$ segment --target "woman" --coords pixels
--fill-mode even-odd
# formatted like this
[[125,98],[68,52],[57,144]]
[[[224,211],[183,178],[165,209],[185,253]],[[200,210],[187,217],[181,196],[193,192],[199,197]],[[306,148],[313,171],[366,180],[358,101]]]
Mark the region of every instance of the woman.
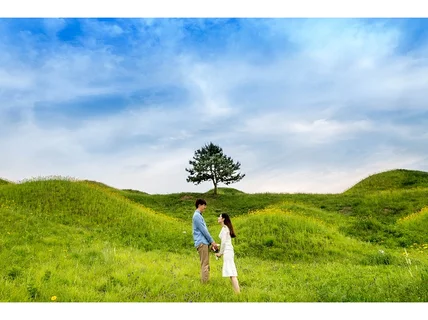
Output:
[[221,240],[220,251],[215,255],[218,257],[224,256],[223,259],[223,266],[222,273],[223,277],[230,277],[232,284],[235,293],[239,293],[240,289],[237,277],[237,270],[234,261],[234,250],[231,239],[236,237],[230,218],[227,213],[222,213],[218,218],[218,223],[220,223],[222,227],[221,231],[219,236]]

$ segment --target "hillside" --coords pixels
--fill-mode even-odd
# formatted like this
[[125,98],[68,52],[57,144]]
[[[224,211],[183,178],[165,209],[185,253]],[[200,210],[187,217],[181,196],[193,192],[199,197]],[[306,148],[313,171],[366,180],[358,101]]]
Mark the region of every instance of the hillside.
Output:
[[86,183],[86,184],[99,187],[105,190],[115,191],[115,192],[119,190],[115,188],[107,185],[103,183],[97,181],[89,180],[82,180],[82,182]]
[[175,250],[165,244],[170,241],[185,245],[191,243],[191,239],[183,235],[182,231],[190,228],[173,218],[156,213],[149,209],[134,203],[121,196],[115,191],[100,185],[89,182],[58,180],[42,180],[40,181],[31,181],[20,184],[8,185],[0,189],[0,202],[26,211],[44,221],[56,224],[77,227],[90,231],[101,238],[142,249],[164,248],[168,250]]
[[222,194],[215,196],[211,194],[186,193],[163,195],[150,195],[122,192],[123,196],[135,202],[143,205],[159,213],[179,219],[185,223],[190,224],[196,199],[201,197],[206,199],[208,205],[204,214],[207,225],[216,225],[218,215],[223,212],[229,213],[233,218],[246,217],[250,213],[272,207],[285,208],[301,215],[320,219],[339,228],[344,235],[360,240],[387,244],[389,246],[407,246],[413,243],[414,237],[398,229],[395,224],[397,220],[420,210],[428,205],[428,199],[427,192],[423,189],[410,189],[406,190],[381,191],[376,193],[370,192],[362,194],[351,193],[330,195],[314,194],[238,194],[234,195]]
[[413,213],[409,215],[398,220],[397,224],[400,229],[405,230],[413,236],[414,243],[422,245],[423,249],[428,249],[428,207],[426,207],[421,210]]
[[[243,194],[245,193],[237,189],[224,187],[218,187],[217,189],[217,193],[218,195],[225,194],[230,195]],[[204,194],[212,194],[214,193],[214,189],[211,189]]]
[[[119,190],[94,181],[82,181],[62,179],[40,179],[17,184],[5,184],[0,187],[0,301],[70,301],[201,302],[205,301],[266,302],[283,302],[350,301],[357,302],[428,301],[428,259],[427,216],[428,200],[426,188],[395,189],[372,192],[329,195],[315,194],[245,194],[230,188],[218,196],[207,193],[183,193],[164,195],[151,195],[133,190]],[[197,252],[193,246],[191,217],[197,197],[204,197],[209,204],[204,214],[210,234],[218,241],[219,226],[217,222],[218,213],[227,212],[231,215],[237,236],[233,241],[242,294],[234,296],[228,280],[221,276],[222,260],[216,261],[211,255],[211,281],[203,287],[199,282],[199,262]]]
[[428,188],[428,172],[402,169],[397,169],[375,174],[374,174],[364,179],[346,191],[344,193],[360,193],[378,191],[419,188]]
[[[386,261],[376,259],[379,249],[375,246],[347,237],[340,232],[335,224],[326,222],[322,217],[315,217],[305,216],[296,211],[272,207],[267,209],[256,211],[247,216],[242,216],[234,220],[234,224],[240,235],[235,241],[238,255],[258,257],[262,259],[269,259],[283,261],[306,261],[312,263],[317,263],[337,261],[344,261],[355,264],[382,264]],[[389,255],[390,263],[399,261],[399,256]]]
[[13,182],[6,181],[8,180],[0,179],[0,185],[12,184],[11,183]]

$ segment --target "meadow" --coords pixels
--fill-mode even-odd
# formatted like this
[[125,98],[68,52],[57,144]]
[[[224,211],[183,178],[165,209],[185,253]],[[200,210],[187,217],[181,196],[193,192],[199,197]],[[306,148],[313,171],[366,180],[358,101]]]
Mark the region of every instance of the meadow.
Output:
[[[50,177],[31,179],[17,183],[0,178],[0,301],[5,302],[297,302],[428,302],[428,173],[401,169],[374,174],[339,194],[248,194],[232,188],[220,188],[217,196],[210,190],[205,193],[151,194],[136,190],[119,190],[95,181],[81,181],[66,177]],[[211,256],[211,275],[209,284],[200,284],[199,256],[193,246],[191,219],[195,201],[199,197],[205,198],[208,204],[204,216],[211,234],[217,241],[220,228],[216,220],[220,212],[230,213],[237,235],[234,241],[236,262],[242,294],[235,295],[228,279],[221,276],[222,261]]]

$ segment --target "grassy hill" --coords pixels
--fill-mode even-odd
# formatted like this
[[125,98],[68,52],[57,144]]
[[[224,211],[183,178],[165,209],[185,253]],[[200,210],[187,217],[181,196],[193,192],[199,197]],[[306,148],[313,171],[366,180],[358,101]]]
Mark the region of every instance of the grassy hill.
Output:
[[408,246],[414,242],[414,237],[406,232],[398,228],[396,224],[397,220],[420,210],[428,205],[427,189],[411,189],[409,190],[399,190],[372,192],[368,192],[364,194],[350,194],[346,193],[333,195],[313,194],[238,194],[234,195],[222,194],[215,196],[211,194],[185,193],[162,195],[148,195],[125,192],[121,193],[124,197],[141,204],[159,213],[179,219],[186,223],[190,223],[192,214],[195,209],[194,204],[197,198],[204,198],[208,205],[204,215],[206,223],[215,225],[219,214],[226,211],[233,218],[245,216],[252,212],[270,207],[286,207],[303,215],[316,217],[329,223],[336,224],[344,235],[364,241],[383,243],[389,246]]
[[428,172],[402,169],[397,169],[375,174],[374,174],[364,179],[346,191],[345,193],[361,193],[377,191],[410,189],[417,188],[428,188]]
[[428,207],[426,207],[421,210],[398,220],[397,224],[401,229],[405,230],[411,234],[412,234],[415,244],[422,244],[422,248],[425,249],[428,247]]
[[[373,190],[367,187],[359,191],[333,195],[311,194],[247,194],[231,188],[224,188],[220,194],[202,193],[182,193],[163,195],[151,195],[134,190],[119,190],[94,181],[76,181],[72,179],[40,179],[17,184],[0,184],[0,301],[234,301],[238,302],[287,301],[428,301],[428,262],[427,213],[428,203],[427,190],[417,183],[417,188],[398,187],[396,182],[387,182],[397,187],[386,190]],[[219,213],[229,212],[238,235],[234,240],[236,262],[242,291],[241,295],[234,295],[228,279],[221,277],[222,260],[217,261],[211,256],[211,279],[209,284],[204,286],[199,283],[199,258],[193,246],[191,223],[195,200],[199,197],[206,198],[208,206],[204,216],[212,236],[217,240],[220,228],[216,221]]]
[[142,249],[162,248],[168,250],[175,250],[165,243],[172,241],[187,245],[189,241],[182,236],[177,230],[183,231],[186,226],[181,222],[171,217],[156,213],[149,209],[130,201],[104,186],[85,181],[51,180],[31,181],[21,184],[3,186],[0,190],[0,202],[6,204],[10,207],[28,211],[30,215],[48,223],[71,226],[89,231],[101,239],[105,238],[126,245]]
[[11,184],[12,182],[2,179],[0,179],[0,185],[2,185]]
[[[235,219],[235,225],[241,236],[235,240],[238,255],[258,257],[262,259],[268,259],[282,261],[304,261],[308,263],[321,263],[339,261],[355,264],[378,264],[379,261],[372,260],[372,256],[378,254],[378,247],[347,237],[339,231],[335,224],[330,224],[317,217],[310,217],[302,215],[295,211],[282,208],[274,207],[254,212],[247,216]],[[398,256],[390,256],[387,258],[393,260],[399,262]]]
[[[237,189],[224,187],[218,187],[217,190],[217,194],[223,194],[232,195],[243,194],[245,193]],[[214,193],[214,189],[212,189],[208,191],[204,194],[212,194]]]

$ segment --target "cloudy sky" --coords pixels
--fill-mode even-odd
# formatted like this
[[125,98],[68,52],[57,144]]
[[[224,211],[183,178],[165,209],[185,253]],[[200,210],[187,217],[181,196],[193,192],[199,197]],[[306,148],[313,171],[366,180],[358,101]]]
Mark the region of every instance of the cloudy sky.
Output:
[[248,192],[288,192],[333,193],[342,192],[370,174],[400,168],[428,171],[428,19],[422,19],[70,19],[3,19],[0,25],[0,177],[15,181],[41,176],[59,175],[100,181],[114,187],[136,189],[151,193],[204,192],[213,187],[209,182],[197,186],[186,182],[188,162],[193,156],[195,150],[210,142],[220,145],[225,154],[240,162],[244,180],[229,186]]

